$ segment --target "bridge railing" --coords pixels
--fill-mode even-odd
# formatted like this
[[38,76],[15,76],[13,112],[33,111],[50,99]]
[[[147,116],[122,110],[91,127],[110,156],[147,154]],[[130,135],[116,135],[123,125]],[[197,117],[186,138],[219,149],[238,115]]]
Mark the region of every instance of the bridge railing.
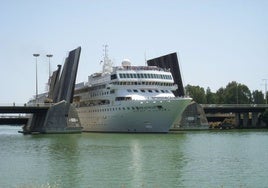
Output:
[[237,108],[245,107],[245,108],[249,107],[264,108],[268,108],[268,104],[199,104],[204,108],[213,108],[217,107],[218,108],[223,107],[224,109],[224,107],[228,108],[229,107],[234,108],[238,107]]

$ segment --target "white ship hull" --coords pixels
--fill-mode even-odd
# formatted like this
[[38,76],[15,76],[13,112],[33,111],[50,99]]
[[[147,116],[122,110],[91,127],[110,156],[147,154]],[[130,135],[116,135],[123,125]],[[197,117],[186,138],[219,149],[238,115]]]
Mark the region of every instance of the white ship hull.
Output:
[[83,131],[90,132],[127,132],[134,133],[132,132],[147,133],[167,133],[175,121],[175,120],[179,118],[186,107],[190,102],[192,100],[188,98],[170,98],[172,99],[142,100],[118,101],[113,104],[107,105],[95,106],[91,106],[81,107],[77,108],[80,120],[83,127]]

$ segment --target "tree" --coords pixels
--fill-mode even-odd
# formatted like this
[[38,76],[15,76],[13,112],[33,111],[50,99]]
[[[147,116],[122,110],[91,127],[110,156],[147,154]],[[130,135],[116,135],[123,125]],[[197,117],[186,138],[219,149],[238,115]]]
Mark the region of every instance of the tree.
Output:
[[204,88],[203,88],[199,86],[192,86],[188,84],[185,88],[186,93],[191,97],[192,97],[195,102],[202,104],[206,104],[206,96]]
[[251,101],[255,104],[264,104],[265,102],[264,96],[262,92],[257,90],[256,90],[252,92],[252,100],[254,101]]
[[217,102],[217,97],[215,93],[211,92],[210,88],[208,87],[206,91],[206,98],[207,104],[216,104],[217,103],[216,100]]
[[224,92],[224,103],[227,104],[238,104],[238,92],[239,94],[238,90],[239,84],[236,82],[235,81],[228,83],[228,84],[225,89]]
[[219,104],[223,104],[224,102],[224,98],[225,98],[224,94],[225,90],[222,86],[221,88],[217,90],[216,95],[216,103]]
[[251,93],[249,89],[246,85],[240,84],[234,81],[228,83],[225,89],[224,87],[223,90],[221,92],[223,99],[223,103],[228,104],[250,104],[252,100],[251,97]]

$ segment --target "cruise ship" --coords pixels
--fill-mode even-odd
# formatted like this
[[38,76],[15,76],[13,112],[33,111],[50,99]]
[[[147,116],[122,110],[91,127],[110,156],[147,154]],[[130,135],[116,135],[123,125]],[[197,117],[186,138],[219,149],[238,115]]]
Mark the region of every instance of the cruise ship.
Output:
[[101,72],[90,75],[87,82],[78,84],[75,90],[73,103],[76,106],[81,123],[85,132],[113,132],[146,133],[167,133],[173,124],[179,120],[184,110],[193,99],[184,97],[175,97],[172,91],[176,90],[177,86],[174,82],[171,72],[167,70],[154,66],[132,66],[130,61],[126,59],[122,61],[122,66],[114,66],[107,53],[106,47],[102,64],[103,67]]

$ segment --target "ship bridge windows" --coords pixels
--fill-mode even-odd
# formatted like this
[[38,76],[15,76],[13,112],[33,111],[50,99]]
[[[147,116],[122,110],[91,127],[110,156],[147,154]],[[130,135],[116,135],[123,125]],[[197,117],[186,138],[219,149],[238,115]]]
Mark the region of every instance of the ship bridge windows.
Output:
[[160,82],[151,82],[153,81],[148,82],[144,81],[140,82],[135,81],[135,82],[128,81],[130,82],[119,81],[121,82],[112,82],[113,85],[148,85],[163,86],[173,86],[174,84],[175,83]]
[[128,92],[132,92],[139,93],[137,92],[147,93],[145,92],[152,93],[159,93],[160,92],[165,93],[169,93],[172,91],[168,90],[160,90],[154,89],[156,90],[148,89],[149,90],[141,89],[139,90],[135,89],[131,90],[133,89],[129,89],[125,90]]
[[[171,75],[161,74],[157,74],[141,73],[119,73],[119,78],[137,78],[152,79],[157,79],[172,80],[172,76]],[[116,74],[112,74],[114,75],[111,75],[111,79],[115,79],[117,78]]]

